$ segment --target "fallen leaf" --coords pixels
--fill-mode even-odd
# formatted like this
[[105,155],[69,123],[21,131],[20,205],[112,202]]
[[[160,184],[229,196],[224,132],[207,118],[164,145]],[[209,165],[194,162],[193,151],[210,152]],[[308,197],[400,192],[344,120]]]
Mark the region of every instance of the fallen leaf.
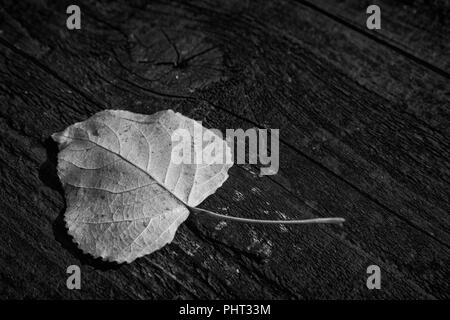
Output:
[[[85,121],[73,124],[60,133],[56,133],[51,136],[59,145],[60,151],[58,155],[58,174],[65,190],[67,208],[64,216],[69,233],[81,249],[85,252],[108,261],[130,262],[141,256],[154,252],[172,241],[178,227],[189,216],[189,207],[195,207],[220,187],[228,177],[227,171],[233,163],[215,164],[174,164],[171,160],[172,146],[171,135],[177,128],[185,128],[192,132],[195,125],[201,125],[193,120],[171,110],[158,112],[152,115],[143,115],[120,110],[107,110],[98,113]],[[225,144],[223,152],[231,154],[231,149]]]

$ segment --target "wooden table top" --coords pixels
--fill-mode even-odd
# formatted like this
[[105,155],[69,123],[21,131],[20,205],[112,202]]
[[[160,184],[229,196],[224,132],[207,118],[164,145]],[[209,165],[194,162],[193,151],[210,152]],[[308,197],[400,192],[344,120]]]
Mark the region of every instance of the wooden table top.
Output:
[[[187,1],[146,4],[142,1],[77,1],[81,9],[81,30],[66,29],[68,1],[14,1],[4,0],[0,13],[0,298],[85,299],[145,299],[206,298],[317,299],[450,298],[450,161],[450,5],[380,1],[382,30],[367,30],[365,6],[359,1]],[[277,175],[261,176],[257,165],[234,165],[224,186],[199,206],[225,214],[258,219],[291,219],[337,216],[347,219],[343,227],[332,225],[287,226],[226,223],[194,214],[180,227],[173,242],[157,252],[125,265],[106,263],[82,253],[68,235],[63,222],[65,199],[56,171],[57,147],[49,135],[104,109],[121,109],[148,114],[170,108],[202,122],[208,128],[280,128],[280,167]],[[82,290],[67,290],[67,266],[80,265],[82,276]],[[382,290],[368,290],[366,269],[369,265],[378,265],[382,273]]]

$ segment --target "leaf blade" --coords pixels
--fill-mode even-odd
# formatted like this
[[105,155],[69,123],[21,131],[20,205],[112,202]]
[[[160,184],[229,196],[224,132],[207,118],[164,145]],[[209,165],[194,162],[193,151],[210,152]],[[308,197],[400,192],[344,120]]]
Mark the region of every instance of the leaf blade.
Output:
[[[190,127],[192,132],[195,121],[170,110],[160,112],[147,116],[119,110],[107,110],[98,113],[87,120],[68,127],[63,132],[52,135],[53,139],[59,143],[60,149],[58,156],[58,174],[65,188],[67,203],[65,218],[69,231],[82,250],[105,260],[121,262],[130,262],[139,257],[152,252],[171,242],[178,227],[189,215],[188,207],[196,206],[224,183],[228,176],[227,171],[233,164],[224,164],[218,168],[213,166],[203,166],[202,169],[215,178],[196,188],[199,165],[185,164],[175,165],[170,161],[171,143],[171,134],[179,127]],[[149,194],[158,194],[155,198],[145,198]],[[227,146],[226,152],[231,152]]]

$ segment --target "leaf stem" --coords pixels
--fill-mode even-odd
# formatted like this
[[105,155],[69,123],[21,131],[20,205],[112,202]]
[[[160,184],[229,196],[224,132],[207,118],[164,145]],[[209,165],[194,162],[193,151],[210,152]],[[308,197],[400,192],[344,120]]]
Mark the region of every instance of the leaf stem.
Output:
[[230,220],[239,222],[243,223],[262,224],[312,224],[321,223],[338,224],[342,224],[346,220],[340,217],[322,218],[317,218],[298,220],[264,220],[244,218],[220,214],[207,210],[199,208],[193,207],[189,207],[190,210],[197,213],[200,212],[205,213],[211,216],[219,219]]

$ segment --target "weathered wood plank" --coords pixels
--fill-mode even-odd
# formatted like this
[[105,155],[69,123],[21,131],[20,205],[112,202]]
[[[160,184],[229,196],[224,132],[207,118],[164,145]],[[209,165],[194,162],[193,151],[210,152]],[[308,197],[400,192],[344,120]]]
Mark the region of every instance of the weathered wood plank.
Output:
[[[6,136],[1,149],[8,153],[0,158],[7,160],[2,165],[6,173],[2,178],[2,190],[17,190],[4,198],[7,205],[2,215],[7,225],[13,225],[12,230],[6,233],[2,243],[26,243],[17,250],[6,250],[3,263],[9,266],[8,278],[21,285],[23,290],[32,297],[49,296],[44,292],[52,292],[56,298],[71,295],[85,298],[114,296],[119,297],[176,297],[172,291],[181,289],[180,297],[255,297],[253,291],[262,293],[260,297],[305,297],[313,295],[325,297],[338,297],[341,293],[323,285],[324,281],[340,283],[339,290],[348,290],[348,297],[371,295],[367,290],[354,291],[353,286],[359,287],[360,277],[369,261],[375,261],[384,266],[387,271],[386,277],[396,283],[405,276],[396,271],[390,264],[369,256],[362,250],[355,250],[350,244],[339,242],[339,235],[320,228],[292,229],[290,234],[272,227],[260,227],[232,225],[217,231],[217,221],[208,222],[200,218],[188,222],[189,229],[182,228],[177,235],[175,243],[160,253],[143,259],[146,272],[138,273],[134,268],[144,268],[138,263],[117,268],[94,260],[80,253],[72,243],[61,223],[61,214],[64,209],[61,192],[42,185],[37,176],[30,181],[24,181],[24,172],[36,172],[39,165],[45,162],[46,156],[40,130],[55,131],[50,128],[37,130],[31,137],[21,135],[14,129],[6,125],[2,129],[2,136]],[[256,178],[254,174],[234,170],[229,184],[203,206],[218,209],[228,207],[231,214],[258,217],[275,211],[291,219],[300,213],[318,214],[303,203],[286,206],[285,200],[292,196],[279,190],[278,186]],[[51,103],[54,92],[45,90],[45,86],[60,87],[67,90],[61,82],[48,77],[46,71],[34,70],[25,60],[21,66],[28,69],[33,82],[27,81],[29,95],[37,94]],[[80,295],[64,289],[64,270],[68,264],[75,263],[78,259],[86,265],[82,272],[88,285]],[[399,287],[386,288],[382,296],[400,297],[429,296],[406,277]],[[50,150],[53,160],[41,167],[41,174],[48,184],[57,189],[57,178],[47,170],[55,167],[56,150]],[[6,100],[2,106],[8,105],[23,110],[22,115],[29,118],[33,117],[33,112],[40,112],[39,105],[32,109],[22,102],[17,106]],[[40,127],[50,123],[55,126],[60,126],[58,114],[48,114],[46,119],[36,118],[36,124]],[[141,288],[155,281],[147,276],[154,273],[166,280],[163,287]],[[70,101],[72,108],[63,107],[62,111],[68,116],[73,113],[76,119],[78,100]],[[314,270],[314,279],[299,277],[303,270],[309,270],[313,266],[320,267],[322,271]],[[10,112],[11,116],[7,117],[13,124],[18,122],[20,112]],[[21,279],[22,275],[32,275],[41,281]],[[246,201],[236,201],[236,193],[241,191]],[[22,266],[28,266],[22,272],[18,272],[12,261]],[[28,230],[18,240],[14,234],[19,230]],[[29,167],[17,166],[21,157],[26,157],[25,165]],[[21,56],[15,56],[15,67],[20,66]],[[85,106],[95,112],[96,107],[87,102]],[[204,283],[192,275],[206,277]],[[271,206],[267,206],[266,199],[274,199]],[[36,286],[42,289],[36,292],[28,292]],[[11,88],[21,91],[21,83]],[[210,124],[223,123],[224,119],[220,119]],[[326,269],[334,269],[333,274],[326,273]],[[128,292],[120,292],[120,287],[127,288]],[[117,285],[107,291],[113,281]],[[19,290],[10,295],[15,296],[21,294]],[[192,109],[192,105],[185,107],[187,112]],[[33,128],[27,124],[25,132]],[[248,190],[249,185],[259,189]],[[108,269],[108,274],[103,273],[102,268]],[[46,216],[46,223],[42,222],[42,216]],[[224,264],[229,274],[224,274]],[[125,270],[122,275],[115,270]],[[42,106],[42,112],[49,106]],[[25,262],[31,257],[32,263]],[[199,110],[200,114],[205,114],[204,110]],[[249,196],[249,191],[257,195]],[[90,269],[91,264],[98,269]],[[60,106],[53,105],[56,111]],[[41,246],[49,248],[42,251]],[[98,278],[99,271],[103,277]],[[340,253],[336,260],[336,252]]]
[[[312,54],[325,60],[325,68],[331,67],[342,74],[344,81],[352,80],[356,84],[391,102],[390,108],[400,113],[408,115],[420,124],[448,136],[449,120],[449,97],[448,78],[439,74],[388,47],[384,47],[366,36],[298,2],[290,2],[281,4],[266,2],[251,2],[248,7],[236,5],[229,8],[223,8],[218,4],[206,5],[210,14],[225,19],[237,28],[242,28],[254,24],[254,29],[263,24],[263,31],[272,33],[274,37],[284,39],[289,42],[291,47],[296,47],[294,51],[287,46],[284,54],[289,57],[295,55],[299,52]],[[216,37],[227,33],[226,29],[214,31]],[[252,45],[251,41],[243,45],[245,39],[240,39],[242,49]],[[195,14],[195,7],[191,2],[189,6]],[[206,9],[200,6],[199,12]],[[289,79],[289,72],[284,79]]]
[[[301,1],[302,3],[325,12],[336,19],[380,40],[382,44],[391,46],[415,58],[420,63],[444,75],[450,75],[450,61],[448,54],[450,47],[450,2],[446,1],[357,1],[353,0],[333,1],[321,0],[317,1]],[[365,12],[367,7],[373,4],[377,5],[381,8],[382,26],[381,30],[371,31],[366,29],[366,20],[368,16]]]
[[[379,202],[379,189],[372,195],[361,191],[375,183],[380,189],[387,184],[379,178],[385,173],[366,177],[363,187],[345,180],[349,166],[365,164],[364,149],[351,132],[343,139],[348,154],[338,152],[342,142],[329,146],[322,141],[329,131],[343,126],[334,122],[324,99],[338,100],[338,115],[359,111],[360,116],[349,118],[349,130],[356,126],[350,122],[365,123],[369,134],[362,141],[376,142],[386,137],[363,117],[366,93],[354,85],[344,86],[335,69],[325,72],[320,67],[328,63],[304,53],[300,61],[311,67],[299,69],[299,59],[280,54],[281,48],[297,53],[300,49],[287,40],[277,40],[276,32],[251,16],[250,24],[257,30],[247,35],[239,35],[242,21],[231,19],[228,12],[216,13],[202,4],[194,8],[173,4],[138,8],[116,3],[110,12],[89,11],[82,34],[73,34],[64,29],[64,3],[49,7],[33,4],[35,8],[19,15],[19,8],[7,9],[6,37],[16,30],[18,35],[1,42],[1,130],[2,174],[2,218],[9,227],[1,239],[2,279],[11,283],[2,295],[13,297],[76,297],[83,298],[116,297],[147,298],[202,297],[321,298],[444,297],[448,295],[448,247],[438,240],[445,238],[446,216],[437,222],[418,215],[394,211],[404,205],[401,201],[393,208]],[[48,135],[105,108],[123,108],[137,112],[149,113],[170,107],[205,122],[208,127],[227,128],[288,124],[282,130],[281,173],[274,177],[257,178],[254,167],[234,168],[225,186],[202,206],[240,216],[259,217],[268,215],[285,217],[344,215],[351,226],[341,229],[327,226],[283,229],[276,227],[225,225],[193,216],[179,231],[173,244],[153,255],[140,259],[131,265],[116,267],[95,261],[76,250],[60,224],[64,206],[54,169],[55,146],[48,143]],[[64,282],[66,265],[82,261],[87,284],[82,293],[67,291]],[[365,290],[365,267],[374,262],[386,270],[386,286],[381,293]],[[171,41],[187,58],[215,46],[183,68],[169,66],[151,68],[151,60],[166,62],[175,57]],[[411,130],[399,113],[383,116],[384,108],[376,107],[370,116],[395,129]],[[422,129],[418,132],[435,143],[426,158],[435,160],[437,166],[444,162],[434,153],[441,148],[442,138]],[[390,145],[374,164],[375,168],[395,165],[384,158],[394,151]],[[317,99],[325,115],[319,117],[309,99]],[[304,76],[292,75],[283,59],[291,62],[295,70],[304,72]],[[328,77],[332,79],[320,85],[324,96],[317,93],[316,81]],[[440,180],[433,177],[424,182],[437,188]],[[412,195],[401,184],[392,190]],[[315,146],[321,149],[319,156],[308,150]],[[432,209],[429,204],[420,204],[417,210]],[[407,137],[404,144],[410,148],[415,142]],[[294,93],[298,84],[302,84],[302,95]],[[11,261],[15,261],[24,270],[21,274]],[[151,81],[144,78],[156,75],[161,79]],[[429,230],[443,237],[434,238],[429,235]],[[24,2],[18,5],[25,10],[30,4]],[[393,154],[402,161],[403,151]],[[279,111],[288,108],[280,117],[273,110]],[[356,99],[358,109],[351,108]],[[297,144],[298,137],[306,141]],[[166,29],[167,38],[160,31]],[[20,242],[20,250],[13,249]]]

